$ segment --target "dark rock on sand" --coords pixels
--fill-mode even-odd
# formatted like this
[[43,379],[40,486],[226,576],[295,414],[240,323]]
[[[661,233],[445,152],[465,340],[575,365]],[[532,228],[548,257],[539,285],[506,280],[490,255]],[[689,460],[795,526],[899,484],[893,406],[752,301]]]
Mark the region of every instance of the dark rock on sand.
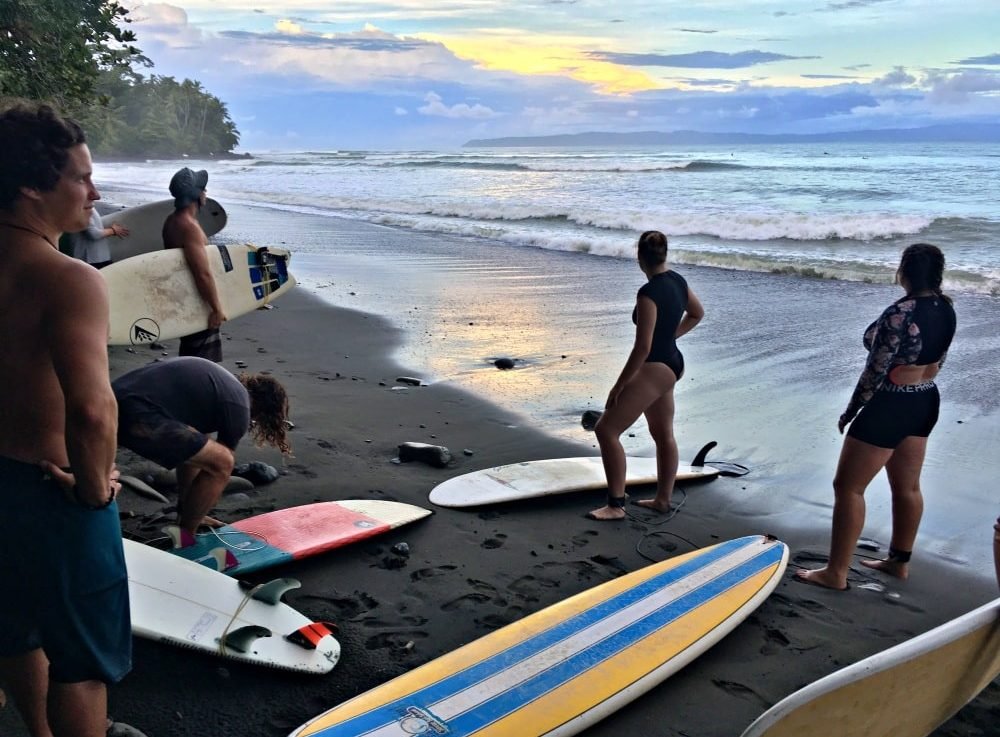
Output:
[[224,494],[229,494],[253,491],[255,487],[254,483],[250,480],[240,476],[232,475],[223,490]]
[[598,421],[603,413],[595,410],[587,410],[582,413],[581,422],[582,426],[585,430],[590,431],[594,430]]
[[145,480],[157,489],[162,490],[175,490],[178,484],[176,470],[161,470],[145,478]]
[[444,468],[452,461],[452,455],[447,447],[417,442],[406,442],[398,446],[399,462],[419,461],[435,467]]
[[505,370],[513,369],[515,365],[515,360],[508,357],[497,358],[494,362],[494,364],[498,369]]
[[163,503],[169,503],[167,498],[158,491],[140,479],[129,475],[120,475],[119,480],[123,487],[139,495],[149,499]]
[[407,377],[397,377],[396,381],[399,383],[415,386],[419,386],[423,385],[423,381],[418,378],[412,377]]
[[277,480],[280,474],[273,466],[260,462],[254,461],[254,462],[239,464],[234,467],[232,475],[240,477],[248,480],[255,486],[265,485]]

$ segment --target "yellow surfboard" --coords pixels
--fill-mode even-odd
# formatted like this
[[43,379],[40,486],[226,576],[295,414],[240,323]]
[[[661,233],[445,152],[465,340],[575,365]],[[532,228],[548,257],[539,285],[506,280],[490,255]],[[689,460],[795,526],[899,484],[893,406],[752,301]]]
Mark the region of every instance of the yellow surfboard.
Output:
[[835,725],[836,737],[926,737],[970,701],[1000,674],[1000,598],[910,640],[833,673],[783,699],[751,724],[741,737],[796,737],[819,733],[820,725]]
[[451,737],[564,737],[575,734],[628,703],[698,657],[745,619],[772,592],[787,564],[788,547],[773,538],[750,535],[655,564],[594,587],[496,631],[331,709],[292,732],[292,737],[402,737],[444,735]]

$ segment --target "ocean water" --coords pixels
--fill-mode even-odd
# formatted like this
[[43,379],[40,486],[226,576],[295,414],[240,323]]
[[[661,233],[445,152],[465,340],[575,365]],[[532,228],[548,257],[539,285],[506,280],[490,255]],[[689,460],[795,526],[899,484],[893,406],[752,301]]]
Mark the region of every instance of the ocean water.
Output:
[[[678,384],[676,431],[683,461],[710,439],[720,443],[713,457],[744,463],[754,471],[719,513],[764,515],[787,527],[829,529],[832,478],[842,440],[834,427],[864,363],[860,332],[901,292],[891,283],[902,247],[918,240],[938,243],[948,258],[946,289],[955,297],[960,329],[939,382],[945,403],[924,464],[928,504],[919,543],[925,554],[988,573],[992,521],[1000,510],[993,480],[1000,474],[1000,329],[1000,182],[994,171],[1000,146],[835,146],[831,144],[694,150],[632,149],[622,151],[552,150],[429,152],[329,152],[268,154],[246,161],[97,163],[95,180],[109,202],[129,205],[165,197],[168,179],[181,164],[210,170],[209,190],[231,216],[220,240],[282,245],[293,250],[292,267],[302,286],[332,304],[382,315],[405,332],[396,359],[429,382],[445,382],[478,393],[544,432],[597,448],[579,423],[583,410],[600,408],[626,357],[635,331],[628,317],[644,278],[633,259],[636,236],[644,228],[661,228],[670,236],[672,265],[685,275],[706,306],[706,319],[680,343],[689,369]],[[881,477],[870,490],[868,535],[888,540],[889,496]],[[651,455],[654,447],[641,419],[622,439],[630,453]],[[516,358],[515,371],[498,371],[492,364],[497,357]]]
[[[902,246],[920,239],[941,245],[949,257],[948,288],[1000,295],[1000,144],[795,144],[734,147],[636,147],[611,150],[581,149],[465,149],[454,151],[337,151],[258,154],[253,160],[185,162],[210,169],[210,192],[217,199],[355,219],[425,232],[486,239],[515,246],[576,252],[631,259],[636,234],[647,229],[661,229],[670,236],[673,263],[875,282],[890,282]],[[166,184],[179,162],[98,164],[99,184],[142,189],[152,196],[166,194]]]

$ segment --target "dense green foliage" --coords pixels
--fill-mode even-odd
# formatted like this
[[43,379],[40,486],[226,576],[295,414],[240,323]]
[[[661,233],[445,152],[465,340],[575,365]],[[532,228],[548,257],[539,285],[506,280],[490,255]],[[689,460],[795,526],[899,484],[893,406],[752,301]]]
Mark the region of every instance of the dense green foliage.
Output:
[[100,76],[96,87],[101,103],[74,106],[71,111],[87,132],[89,144],[95,155],[137,157],[170,157],[182,154],[193,156],[208,156],[228,153],[238,144],[239,134],[224,102],[204,90],[199,82],[188,80],[179,83],[174,78],[154,75],[147,78],[133,72],[125,74],[107,71]]
[[134,64],[152,65],[135,45],[136,35],[125,27],[130,21],[127,10],[114,0],[0,0],[0,97],[25,98],[53,103],[83,124],[94,153],[109,156],[166,157],[181,155],[216,155],[231,152],[240,137],[223,101],[205,91],[198,82],[154,75],[146,78],[132,70]]
[[129,23],[127,10],[113,0],[0,0],[0,95],[50,101],[62,106],[69,102],[90,98],[100,69],[127,69],[132,61],[141,59],[140,50],[131,44],[136,40],[134,33],[123,26]]

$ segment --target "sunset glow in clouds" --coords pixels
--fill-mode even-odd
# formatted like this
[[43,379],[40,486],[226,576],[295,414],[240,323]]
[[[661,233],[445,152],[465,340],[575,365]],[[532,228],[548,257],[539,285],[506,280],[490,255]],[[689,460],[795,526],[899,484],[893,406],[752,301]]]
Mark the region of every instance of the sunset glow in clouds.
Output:
[[924,0],[714,0],[695,2],[624,0],[612,4],[587,0],[423,2],[392,0],[377,3],[300,0],[261,2],[248,11],[241,0],[179,0],[175,3],[132,2],[129,7],[141,49],[156,65],[149,73],[196,79],[226,102],[242,134],[242,149],[454,147],[471,138],[591,131],[688,130],[771,133],[799,133],[1000,121],[1000,44],[990,30],[996,15],[994,0],[969,0],[960,6]]

